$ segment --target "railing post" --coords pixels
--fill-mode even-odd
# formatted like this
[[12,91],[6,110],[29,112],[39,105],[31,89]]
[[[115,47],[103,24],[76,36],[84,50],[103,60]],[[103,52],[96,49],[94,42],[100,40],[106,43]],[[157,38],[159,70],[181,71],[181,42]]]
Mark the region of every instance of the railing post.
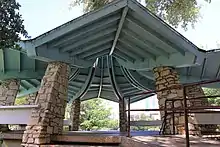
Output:
[[188,122],[188,115],[187,104],[186,93],[185,86],[183,86],[183,93],[184,107],[184,113],[185,125],[185,129],[186,143],[186,147],[190,147],[189,133]]
[[128,133],[128,137],[131,137],[130,126],[130,96],[128,99],[128,130],[127,128]]
[[3,136],[1,131],[0,133],[0,147],[2,147],[3,143]]
[[166,124],[167,120],[166,121],[167,117],[167,113],[168,113],[166,109],[167,109],[167,100],[165,100],[165,104],[164,109],[165,107],[164,114],[164,127],[162,133],[164,135],[166,134],[164,133],[166,128]]
[[172,120],[173,126],[172,124],[173,130],[173,135],[175,135],[175,120],[174,107],[174,100],[172,100]]

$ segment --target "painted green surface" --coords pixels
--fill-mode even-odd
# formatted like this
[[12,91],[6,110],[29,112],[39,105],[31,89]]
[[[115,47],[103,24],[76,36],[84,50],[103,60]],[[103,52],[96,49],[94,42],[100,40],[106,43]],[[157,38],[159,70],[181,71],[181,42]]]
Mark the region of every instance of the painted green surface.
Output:
[[[114,101],[124,97],[128,98],[128,95],[149,91],[154,89],[155,81],[152,71],[153,68],[159,66],[171,66],[176,68],[180,76],[181,83],[187,83],[205,80],[217,79],[220,75],[220,52],[216,51],[206,52],[201,50],[173,29],[160,19],[153,15],[146,9],[134,0],[116,0],[103,8],[89,13],[71,21],[31,40],[21,42],[22,51],[11,50],[11,49],[0,50],[0,80],[11,79],[13,78],[22,80],[18,97],[26,95],[37,91],[39,86],[48,62],[55,61],[61,61],[67,63],[71,66],[71,71],[69,79],[68,96],[69,101],[73,100],[79,97],[82,101],[96,97],[103,98]],[[131,102],[139,101],[154,94],[147,95],[131,96]],[[205,86],[212,87],[220,87],[219,83]]]

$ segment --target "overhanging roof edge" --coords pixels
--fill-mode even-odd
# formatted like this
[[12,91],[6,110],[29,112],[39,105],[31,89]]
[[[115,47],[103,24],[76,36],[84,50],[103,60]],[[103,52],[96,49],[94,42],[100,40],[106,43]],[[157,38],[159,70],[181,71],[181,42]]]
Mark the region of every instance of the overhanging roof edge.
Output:
[[[101,8],[87,13],[74,19],[63,24],[51,30],[36,37],[32,39],[28,40],[22,40],[25,42],[34,42],[34,45],[37,46],[43,44],[48,41],[52,40],[56,37],[58,37],[57,35],[61,36],[61,35],[78,28],[88,23],[98,19],[109,14],[122,8],[128,5],[128,0],[117,0],[108,4]],[[51,36],[50,37],[51,33],[56,33],[55,35]],[[92,18],[88,19],[88,17],[90,17],[93,16]],[[70,27],[72,25],[70,24],[74,24],[74,26]],[[70,28],[67,28],[65,27],[69,27]],[[41,42],[39,41],[40,39],[41,41]],[[44,42],[43,40],[44,38]]]
[[140,7],[142,9],[139,9],[144,11],[139,11],[139,14],[147,16],[146,15],[146,14],[151,16],[151,17],[157,21],[159,21],[165,29],[169,30],[180,38],[189,45],[192,47],[187,49],[191,49],[189,51],[202,58],[204,58],[202,54],[204,53],[200,50],[200,48],[198,47],[185,37],[180,33],[173,28],[163,20],[154,14],[149,10],[145,7],[135,0],[128,0],[128,7],[133,10],[137,12],[138,12],[134,5],[134,4]]

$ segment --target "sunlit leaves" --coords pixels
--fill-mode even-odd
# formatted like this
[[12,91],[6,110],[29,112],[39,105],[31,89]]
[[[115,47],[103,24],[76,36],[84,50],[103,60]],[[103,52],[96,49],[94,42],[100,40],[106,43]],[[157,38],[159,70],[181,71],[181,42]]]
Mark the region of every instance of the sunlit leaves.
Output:
[[[171,25],[176,28],[180,26],[186,30],[189,24],[190,25],[194,28],[194,26],[198,19],[200,15],[199,14],[200,7],[197,2],[196,0],[145,0],[146,4],[146,7],[152,12],[164,20]],[[86,12],[94,10],[99,8],[112,1],[113,0],[73,0],[73,5],[79,4],[83,4],[84,6],[84,11]],[[212,1],[210,0],[205,0],[205,1],[210,3]]]
[[14,47],[17,48],[14,44],[20,40],[19,34],[23,35],[24,37],[28,37],[27,31],[26,31],[24,27],[22,18],[19,12],[18,13],[20,5],[14,0],[0,0],[0,49],[10,48]]

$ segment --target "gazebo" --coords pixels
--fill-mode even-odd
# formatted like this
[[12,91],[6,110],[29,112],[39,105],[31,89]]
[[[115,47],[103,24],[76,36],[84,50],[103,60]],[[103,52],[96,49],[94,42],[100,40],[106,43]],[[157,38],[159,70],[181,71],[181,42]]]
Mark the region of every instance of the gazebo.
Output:
[[[26,128],[23,138],[24,146],[50,143],[50,136],[56,134],[62,133],[63,117],[66,104],[66,100],[74,105],[73,116],[72,120],[73,130],[77,130],[79,125],[79,113],[80,101],[96,98],[102,98],[119,103],[120,109],[120,131],[125,132],[127,128],[127,123],[125,110],[128,96],[132,103],[157,94],[160,108],[164,108],[164,100],[169,99],[182,98],[181,90],[167,90],[163,93],[161,92],[129,96],[136,93],[146,92],[150,90],[160,90],[174,85],[178,85],[206,80],[211,80],[218,79],[220,75],[220,63],[216,62],[220,59],[220,53],[218,50],[206,51],[200,49],[171,27],[162,20],[150,12],[135,0],[116,0],[100,9],[90,12],[60,26],[35,38],[19,42],[22,50],[5,49],[0,52],[0,80],[5,81],[9,84],[14,85],[11,103],[7,103],[8,93],[1,94],[0,105],[12,105],[16,96],[18,97],[35,94],[32,101],[40,105],[33,112],[31,121]],[[195,95],[204,95],[200,86],[193,86],[188,88],[188,97],[192,97]],[[172,132],[170,121],[168,121],[166,132]],[[204,86],[217,88],[220,87],[219,83]],[[183,122],[179,121],[175,124],[181,126]],[[182,116],[177,115],[176,118],[180,121]],[[9,86],[3,90],[11,90]],[[205,104],[201,102],[197,105]],[[165,115],[161,113],[162,118]]]

